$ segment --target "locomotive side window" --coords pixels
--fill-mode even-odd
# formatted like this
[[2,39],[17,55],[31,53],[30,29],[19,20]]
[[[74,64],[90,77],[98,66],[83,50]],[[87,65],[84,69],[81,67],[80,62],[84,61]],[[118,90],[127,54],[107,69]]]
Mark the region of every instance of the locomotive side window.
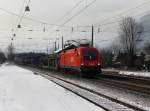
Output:
[[95,60],[97,55],[97,52],[93,50],[84,50],[83,53],[83,58],[86,60]]

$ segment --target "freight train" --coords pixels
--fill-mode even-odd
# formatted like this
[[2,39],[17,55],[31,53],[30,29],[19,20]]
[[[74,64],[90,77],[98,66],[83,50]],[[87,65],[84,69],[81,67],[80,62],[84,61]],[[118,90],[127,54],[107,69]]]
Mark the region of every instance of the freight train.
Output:
[[[64,70],[76,70],[83,73],[84,74],[97,74],[101,72],[102,62],[102,57],[100,53],[96,48],[92,47],[88,44],[81,44],[81,43],[77,45],[68,42],[68,44],[62,49],[56,51],[48,56],[47,60],[45,59],[43,59],[47,61],[47,65],[49,69]],[[35,57],[35,53],[32,59],[31,54],[28,58],[32,60],[28,60],[31,64],[38,67],[43,65],[43,61],[45,63],[42,58],[43,57]],[[27,57],[22,59],[24,60],[22,61],[27,61]],[[35,65],[34,63],[35,63],[37,64]],[[37,61],[39,62],[35,62],[36,61]],[[40,60],[37,60],[38,59]]]

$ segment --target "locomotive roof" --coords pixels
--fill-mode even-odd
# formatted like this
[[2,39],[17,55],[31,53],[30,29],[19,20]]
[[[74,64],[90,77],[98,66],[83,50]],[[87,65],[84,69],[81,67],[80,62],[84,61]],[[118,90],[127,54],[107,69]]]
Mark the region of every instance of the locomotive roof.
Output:
[[53,52],[56,54],[57,54],[63,51],[63,50],[67,50],[77,48],[93,48],[95,47],[83,46],[78,46],[78,47],[72,44],[73,45],[67,46],[63,49],[62,48],[55,51]]
[[66,46],[63,50],[62,48],[55,51],[53,52],[55,53],[59,53],[64,50],[72,49],[77,48],[75,45],[69,45],[71,46]]

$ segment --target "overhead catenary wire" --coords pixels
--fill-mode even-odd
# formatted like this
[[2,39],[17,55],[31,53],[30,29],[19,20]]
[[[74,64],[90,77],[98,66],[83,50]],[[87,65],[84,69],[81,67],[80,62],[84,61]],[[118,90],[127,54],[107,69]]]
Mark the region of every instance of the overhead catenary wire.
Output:
[[[82,0],[78,2],[68,11],[61,17],[57,20],[56,19],[56,23],[60,22],[61,21],[67,16],[73,12],[83,1],[84,1],[86,0]],[[71,28],[72,28],[72,26],[66,26],[64,27]],[[54,25],[57,26],[65,26],[63,25]],[[44,27],[45,29],[45,25],[44,23]]]
[[[103,23],[103,24],[101,24],[100,26],[112,25],[112,24],[120,23],[121,22],[121,20],[118,20],[118,21],[112,21],[112,22]],[[143,15],[143,14],[145,14],[145,11],[139,14],[136,14],[136,15],[132,15],[136,17],[138,16],[141,16],[141,14]],[[84,27],[91,27],[91,26],[81,26],[81,28],[84,28]],[[33,30],[33,31],[41,31],[41,30]],[[77,28],[80,28],[80,26],[77,26]],[[28,30],[24,30],[24,31],[28,31]],[[69,28],[71,28],[70,26]],[[74,28],[76,28],[75,26]],[[95,26],[96,27],[96,26]],[[23,30],[22,30],[23,31]],[[74,30],[75,31],[75,30]],[[78,32],[79,32],[79,31]]]
[[[101,24],[100,26],[104,26],[113,24],[118,23],[120,23],[122,21],[120,20],[116,21],[114,21]],[[132,15],[136,17],[139,16],[146,14],[147,10],[145,13],[145,11],[141,13],[136,15]],[[86,27],[92,27],[90,26],[74,26],[74,28],[81,28],[79,27],[83,28]],[[1,31],[12,31],[10,30],[0,30]],[[20,30],[23,31],[30,31],[28,30]],[[32,30],[35,31],[42,31],[40,30]],[[70,26],[68,26],[68,28],[73,28]],[[53,24],[52,23],[52,25],[53,25]],[[59,25],[58,24],[58,26],[59,26]],[[95,27],[96,27],[96,26],[95,25]],[[97,25],[97,27],[98,27],[98,26]],[[75,31],[75,30],[74,29],[74,31]]]
[[[29,20],[34,22],[43,24],[51,26],[55,26],[64,27],[69,27],[71,26],[60,25],[49,23],[45,21],[43,21],[36,19],[27,17],[23,17],[23,19]],[[6,13],[14,16],[20,17],[22,16],[18,14],[10,11],[3,8],[0,8],[1,11],[6,12]]]
[[[120,20],[113,21],[111,22],[106,22],[99,25],[94,25],[94,27],[97,27],[110,25],[114,24],[121,23],[121,17]],[[139,14],[139,13],[131,16],[137,17],[145,14],[146,14],[147,11],[145,11],[143,12]],[[72,28],[84,28],[89,27],[90,28],[92,26],[88,25],[86,26],[75,26]],[[75,30],[74,29],[74,31],[75,31]]]
[[[14,41],[14,38],[16,35],[18,22],[20,18],[20,16],[16,22],[15,27],[14,25],[14,29],[11,30],[15,32],[12,33],[14,33],[11,39],[11,46],[13,41]],[[24,8],[25,2],[25,0],[23,0],[23,3],[21,7],[19,15],[21,15],[22,12]]]
[[[115,21],[105,22],[100,24],[95,24],[95,25],[93,25],[94,27],[106,26],[106,25],[116,24],[116,23],[120,23],[122,18],[120,18],[118,20],[115,20]],[[148,12],[148,11],[145,12],[145,11],[139,14],[137,14],[135,15],[133,14],[132,16],[134,17],[137,17],[146,14],[146,12]],[[84,27],[91,27],[91,25],[84,25],[84,26],[74,26],[74,28],[82,28],[83,27],[84,28]],[[149,10],[150,11],[150,10]]]
[[[150,3],[150,1],[149,0],[145,2],[136,6],[132,8],[130,8],[118,14],[113,16],[114,17],[108,17],[102,21],[100,22],[102,23],[111,19],[115,18],[119,16],[119,18],[118,18],[119,20],[121,15],[125,15],[127,13],[131,13],[133,10],[138,9],[138,8],[143,6],[144,5],[148,5],[146,4]],[[96,25],[98,24],[93,24]]]
[[91,6],[95,1],[96,3],[96,0],[94,0],[88,4],[83,8],[75,14],[72,16],[61,25],[64,25],[69,22],[73,19],[80,14],[86,9]]
[[[17,24],[17,26],[15,28],[13,36],[11,39],[11,46],[13,43],[14,39],[16,35],[17,30],[18,32],[17,28],[21,28],[21,25],[20,25],[25,14],[26,10],[23,11],[23,13],[21,17],[20,15],[19,21]],[[24,9],[25,1],[25,0],[23,2],[22,8],[21,6],[20,14],[21,15],[23,9]],[[29,5],[30,1],[31,0],[28,0],[27,7]]]
[[15,29],[18,24],[19,20],[24,9],[25,3],[26,0],[23,0],[23,3],[21,7],[19,15],[21,15],[19,16],[18,17],[18,21],[17,19],[15,26],[14,27]]
[[[32,18],[26,17],[22,17],[25,19],[30,20],[34,22],[36,22],[47,25],[56,26],[62,27],[66,27],[70,28],[71,26],[60,25],[48,23],[44,21],[42,21]],[[20,15],[15,13],[2,8],[0,8],[0,10],[1,10],[12,15],[20,17]],[[114,22],[115,21],[101,24],[98,25],[105,25],[113,23],[116,23],[118,21]],[[88,25],[89,26],[73,26],[76,27],[92,27]],[[96,26],[95,24],[94,26]],[[85,8],[86,8],[86,7],[85,6]],[[71,16],[71,18],[72,18],[72,17]],[[69,23],[69,20],[68,21]],[[67,21],[66,20],[66,22],[67,22]]]
[[[107,22],[107,23],[104,23],[98,26],[95,26],[95,27],[107,26],[107,25],[117,24],[118,27],[120,22],[121,23],[122,20],[121,20],[121,17],[120,20],[117,21]],[[133,17],[140,17],[144,15],[147,14],[148,11],[150,11],[149,9],[148,11],[144,11],[145,12],[139,13],[140,14],[132,15]],[[107,28],[105,28],[107,30]],[[117,23],[118,23],[118,24]],[[112,27],[112,26],[111,26]],[[110,28],[110,27],[109,27]]]
[[[63,23],[59,26],[64,26],[65,24],[69,22],[81,13],[95,2],[97,0],[94,0],[88,4],[86,2],[86,5],[76,13]],[[78,4],[79,6],[81,2],[86,0],[82,0],[76,4],[75,7],[74,6],[71,10],[72,13],[72,10],[76,8],[77,6],[78,8]],[[71,26],[67,27],[72,29],[74,27]],[[65,16],[65,15],[64,14],[64,16]]]
[[[136,10],[135,9],[138,9],[139,7],[142,7],[143,5],[147,5],[148,3],[150,3],[150,1],[147,1],[132,8],[128,9],[126,11],[124,11],[112,17],[108,17],[102,21],[102,20],[100,24],[98,24],[98,23],[94,24],[95,27],[103,26],[103,25],[109,25],[114,23],[119,23],[121,21],[121,17],[120,17],[121,15],[125,15],[126,13],[130,13]],[[117,17],[119,16],[119,18],[118,18],[119,20],[111,21],[111,22],[104,22],[107,21]],[[87,26],[74,26],[74,27],[92,27],[88,25]],[[135,13],[134,13],[135,14]],[[120,16],[119,15],[120,15]]]
[[74,10],[84,1],[86,0],[82,0],[78,2],[76,3],[78,4],[76,4],[68,11],[61,17],[57,20],[55,21],[57,22],[61,21],[67,16]]
[[[25,16],[26,10],[24,10],[24,11],[21,17],[20,16],[20,20],[18,24],[19,25],[20,25],[24,16]],[[30,0],[28,0],[28,2],[26,6],[29,6]],[[24,6],[23,7],[24,9]]]
[[[109,25],[115,23],[117,23],[117,20],[116,22],[112,21],[114,22],[104,23],[100,25]],[[43,21],[39,22],[43,24],[44,22]],[[35,21],[34,18],[33,21]],[[27,17],[22,17],[25,18]],[[54,25],[56,24],[51,24]],[[61,25],[56,25],[59,26]],[[90,27],[92,26],[87,26]],[[64,26],[64,25],[63,24],[63,26]],[[68,25],[68,27],[69,27],[69,26]]]

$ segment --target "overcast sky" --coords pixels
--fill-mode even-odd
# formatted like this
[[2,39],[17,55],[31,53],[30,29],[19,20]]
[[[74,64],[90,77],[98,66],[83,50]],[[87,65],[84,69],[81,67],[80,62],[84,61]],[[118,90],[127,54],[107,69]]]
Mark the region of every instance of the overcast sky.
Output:
[[[81,38],[85,39],[85,38],[90,40],[91,36],[91,27],[77,27],[80,26],[90,26],[94,25],[99,26],[94,28],[95,29],[94,36],[95,41],[94,42],[96,46],[99,45],[100,47],[109,45],[118,35],[118,27],[119,21],[122,17],[127,16],[132,16],[137,19],[144,15],[149,11],[150,0],[30,0],[29,4],[30,12],[26,12],[24,16],[25,17],[36,19],[34,20],[35,21],[23,18],[21,22],[21,28],[16,31],[18,32],[12,31],[17,29],[16,27],[17,23],[20,19],[20,17],[4,12],[6,11],[14,13],[22,16],[24,11],[24,7],[28,4],[28,0],[0,0],[0,48],[4,50],[8,45],[11,41],[11,38],[15,32],[16,36],[13,42],[18,51],[32,50],[36,51],[43,50],[45,51],[47,47],[52,48],[54,42],[57,37],[57,42],[60,42],[60,37],[63,36],[65,40],[72,39],[77,39]],[[68,27],[62,27],[50,25],[49,24],[63,25]],[[77,13],[83,9],[85,9],[81,13]],[[85,7],[92,3],[89,7],[85,8]],[[43,23],[36,21],[38,20],[42,21]],[[72,33],[72,26],[74,27]],[[72,11],[71,9],[76,6]],[[43,24],[47,22],[48,24]],[[43,31],[45,27],[45,32]],[[99,30],[101,32],[98,32],[98,28]]]

